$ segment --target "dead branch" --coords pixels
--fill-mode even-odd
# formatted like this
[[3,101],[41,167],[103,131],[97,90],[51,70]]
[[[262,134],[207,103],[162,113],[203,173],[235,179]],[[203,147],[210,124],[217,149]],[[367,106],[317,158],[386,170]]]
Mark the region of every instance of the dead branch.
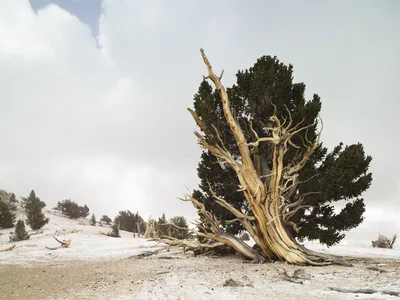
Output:
[[[304,209],[304,205],[301,207],[301,205],[307,196],[312,195],[319,194],[319,192],[309,192],[301,195],[297,201],[284,205],[282,209],[281,208],[282,215],[284,219],[291,215],[292,215],[292,211],[298,207],[300,210],[300,207]],[[312,207],[311,205],[308,207]]]
[[308,151],[303,155],[303,159],[293,167],[289,167],[286,171],[287,175],[291,175],[301,170],[304,166],[308,160],[309,158],[314,152],[319,145],[320,141],[321,134],[323,129],[323,123],[321,118],[320,117],[321,128],[318,134],[317,133],[317,138],[315,142],[313,143],[310,142],[307,138],[307,133],[305,136],[306,140],[311,144],[308,148],[307,146]]
[[254,217],[250,216],[248,216],[244,214],[235,208],[230,204],[222,198],[216,195],[212,188],[210,183],[207,180],[209,187],[209,189],[212,195],[218,204],[228,210],[239,219],[246,220],[254,221],[255,219]]
[[44,248],[51,250],[56,250],[62,248],[68,248],[70,246],[71,242],[71,240],[64,240],[62,241],[58,240],[54,235],[53,237],[56,241],[60,243],[60,246],[56,247],[47,247],[47,246]]
[[240,126],[237,121],[233,116],[230,106],[229,98],[225,89],[221,82],[219,77],[213,72],[211,65],[208,59],[205,54],[203,49],[200,50],[204,62],[207,67],[208,71],[208,76],[213,82],[220,93],[224,114],[227,122],[234,135],[236,141],[242,158],[243,164],[253,170],[255,177],[256,175],[250,153],[249,148],[247,145],[245,137],[243,132]]
[[226,244],[222,242],[202,243],[201,243],[196,240],[187,240],[189,239],[180,240],[172,237],[166,236],[159,240],[171,246],[184,246],[188,248],[187,250],[193,250],[201,248],[210,248],[208,249],[214,248],[225,245]]
[[[201,203],[191,196],[187,194],[186,198],[180,199],[183,201],[189,201],[199,210],[201,215],[204,217],[207,222],[207,224],[210,228],[213,233],[218,235],[219,233],[220,235],[220,224],[217,218],[211,213],[206,210],[204,204]],[[199,231],[195,233],[199,234]]]
[[0,252],[4,252],[11,251],[17,246],[15,245],[9,247],[8,248],[2,249],[1,248]]
[[233,159],[232,155],[228,152],[224,151],[222,148],[217,145],[212,145],[208,143],[200,133],[196,132],[195,133],[203,147],[211,151],[214,155],[215,156],[225,163],[234,170],[237,171],[239,170],[241,165]]
[[173,223],[160,223],[156,225],[159,226],[172,226],[180,230],[191,231],[191,229],[189,228],[181,227]]
[[354,289],[350,289],[335,287],[329,287],[330,290],[342,293],[348,293],[365,294],[373,294],[378,293],[378,291],[373,289],[367,288]]

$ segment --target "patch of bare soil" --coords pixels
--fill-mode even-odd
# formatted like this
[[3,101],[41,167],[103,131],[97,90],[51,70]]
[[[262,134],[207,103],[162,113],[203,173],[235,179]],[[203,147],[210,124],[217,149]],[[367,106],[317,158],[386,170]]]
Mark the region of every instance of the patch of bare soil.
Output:
[[125,259],[94,262],[80,261],[70,262],[54,262],[54,264],[36,264],[28,266],[8,265],[0,265],[0,299],[170,299],[281,299],[400,299],[400,260],[364,259],[356,262],[354,267],[331,266],[327,267],[299,267],[281,263],[273,263],[258,265],[244,263],[238,256],[222,257],[190,257],[179,254],[157,253],[153,255]]

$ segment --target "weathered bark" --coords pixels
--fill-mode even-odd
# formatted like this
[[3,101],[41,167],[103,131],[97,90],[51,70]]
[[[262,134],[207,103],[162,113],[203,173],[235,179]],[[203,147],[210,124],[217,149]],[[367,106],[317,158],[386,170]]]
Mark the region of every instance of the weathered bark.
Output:
[[[289,120],[281,123],[275,112],[271,119],[272,126],[266,129],[271,133],[269,137],[260,137],[250,124],[253,133],[256,139],[252,142],[248,143],[238,122],[232,113],[228,95],[221,81],[222,74],[218,77],[213,71],[211,65],[201,48],[201,54],[209,72],[207,78],[212,80],[221,97],[222,105],[225,118],[235,138],[240,154],[240,160],[234,158],[224,145],[217,129],[211,124],[205,124],[192,109],[188,109],[194,119],[205,135],[195,132],[202,146],[207,149],[221,161],[236,172],[240,183],[241,189],[254,216],[249,216],[238,210],[229,204],[229,200],[219,197],[211,190],[216,203],[227,209],[235,215],[235,221],[240,222],[261,249],[261,253],[264,258],[284,261],[295,264],[322,265],[334,263],[345,264],[342,259],[313,252],[299,245],[288,231],[290,227],[297,231],[298,229],[295,223],[291,222],[291,218],[298,210],[308,208],[301,204],[310,193],[299,196],[299,200],[294,203],[288,201],[295,192],[299,183],[298,178],[298,173],[318,146],[322,129],[314,142],[303,140],[303,145],[295,145],[291,140],[293,136],[315,124],[301,127],[302,122],[293,125],[291,115],[288,109]],[[206,211],[203,205],[188,195],[187,201],[191,201],[208,222],[209,228],[205,228],[199,235],[229,245],[244,256],[253,259],[255,254],[247,250],[243,243],[236,243],[232,237],[222,233],[217,220],[211,213]],[[305,147],[305,154],[297,161],[284,166],[284,156],[290,147]],[[268,143],[273,164],[271,169],[264,165],[258,154],[258,146],[263,143]],[[214,138],[209,139],[211,131]]]

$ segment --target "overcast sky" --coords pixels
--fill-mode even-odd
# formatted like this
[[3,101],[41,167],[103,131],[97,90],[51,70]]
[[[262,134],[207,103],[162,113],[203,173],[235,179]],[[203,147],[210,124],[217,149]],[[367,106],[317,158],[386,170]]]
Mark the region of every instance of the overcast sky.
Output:
[[139,210],[143,217],[158,216],[164,212],[169,216],[180,214],[193,219],[196,215],[190,204],[176,199],[197,186],[197,166],[201,152],[192,131],[196,128],[186,108],[192,107],[193,97],[206,70],[199,53],[200,46],[204,48],[216,71],[225,68],[224,85],[233,84],[237,70],[248,68],[262,55],[276,55],[282,62],[294,64],[295,81],[306,82],[308,98],[316,92],[322,97],[323,141],[330,149],[341,141],[347,144],[362,142],[367,153],[373,156],[371,168],[374,180],[371,188],[364,195],[367,206],[366,220],[349,237],[372,238],[379,232],[390,235],[400,231],[400,162],[398,155],[400,144],[397,131],[400,127],[400,109],[398,88],[400,84],[400,1],[386,1],[208,1],[56,0],[0,0],[0,188],[26,197],[32,188],[51,208],[60,200],[69,198],[81,204],[87,204],[96,215],[108,214],[112,217],[120,210]]

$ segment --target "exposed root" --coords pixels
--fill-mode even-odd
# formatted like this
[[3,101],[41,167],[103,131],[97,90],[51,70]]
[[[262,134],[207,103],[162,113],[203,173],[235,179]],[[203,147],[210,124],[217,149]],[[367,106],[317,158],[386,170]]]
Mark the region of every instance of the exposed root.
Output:
[[353,266],[351,262],[351,261],[358,260],[357,258],[352,258],[335,255],[319,253],[306,248],[303,246],[298,244],[298,246],[312,263],[312,265],[318,265],[322,266],[327,265],[336,265],[349,266],[349,267]]
[[261,264],[266,262],[266,258],[256,251],[243,241],[236,237],[228,234],[222,234],[225,238],[229,239],[232,245],[235,245],[231,248],[233,248],[240,254],[247,259],[251,259],[251,263],[257,264]]

